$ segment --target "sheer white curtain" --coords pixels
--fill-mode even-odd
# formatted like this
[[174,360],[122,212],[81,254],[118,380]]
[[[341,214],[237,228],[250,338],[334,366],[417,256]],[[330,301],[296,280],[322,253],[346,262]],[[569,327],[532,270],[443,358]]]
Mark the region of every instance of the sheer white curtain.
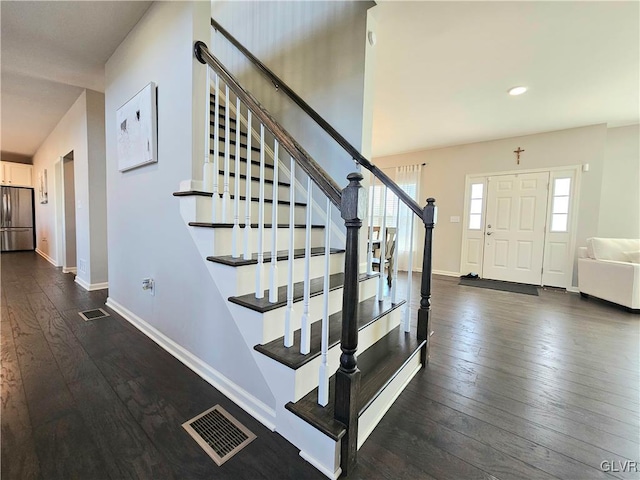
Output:
[[[422,266],[422,247],[419,242],[423,228],[423,224],[411,210],[401,202],[398,217],[397,245],[398,251],[398,269],[404,271],[408,271],[409,253],[413,247],[414,252],[412,260],[413,266],[413,271],[420,271]],[[408,194],[420,204],[420,185],[422,169],[422,165],[411,165],[396,167],[395,178],[396,183]],[[411,235],[411,222],[414,221],[413,230],[413,235]]]

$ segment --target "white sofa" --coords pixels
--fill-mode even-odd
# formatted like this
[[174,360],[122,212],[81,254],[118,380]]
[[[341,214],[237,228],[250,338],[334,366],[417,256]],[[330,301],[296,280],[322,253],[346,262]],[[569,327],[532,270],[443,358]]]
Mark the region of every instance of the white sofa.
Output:
[[636,313],[640,313],[640,239],[619,239],[594,237],[587,239],[587,246],[578,248],[578,287],[581,294],[585,297],[591,295],[626,307]]

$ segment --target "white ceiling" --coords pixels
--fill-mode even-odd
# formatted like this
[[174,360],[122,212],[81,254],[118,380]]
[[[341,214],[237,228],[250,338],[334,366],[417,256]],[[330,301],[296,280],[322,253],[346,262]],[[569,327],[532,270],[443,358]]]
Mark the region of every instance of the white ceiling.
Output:
[[0,1],[1,27],[1,108],[1,151],[32,156],[85,88],[104,92],[104,64],[153,2],[103,1],[47,2],[15,1]]
[[[373,146],[373,156],[379,156],[603,123],[615,126],[639,123],[640,53],[640,3],[636,1],[624,2],[408,2],[380,2],[376,8],[377,30]],[[505,91],[516,85],[529,86],[529,91],[520,97],[510,97]]]
[[[640,41],[640,2],[417,2],[389,1],[376,6],[377,29],[373,153],[378,156],[602,123],[617,126],[639,123]],[[104,91],[104,64],[152,2],[59,2],[1,1],[2,110],[1,151],[32,155],[85,88]],[[521,97],[509,97],[505,90],[516,85],[526,85],[531,90]]]

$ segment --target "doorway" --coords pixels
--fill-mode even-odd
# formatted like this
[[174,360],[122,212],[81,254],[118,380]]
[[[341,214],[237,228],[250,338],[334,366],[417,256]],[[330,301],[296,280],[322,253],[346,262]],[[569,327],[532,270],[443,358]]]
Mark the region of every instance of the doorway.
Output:
[[461,263],[461,273],[476,272],[481,278],[539,285],[546,285],[566,288],[571,285],[573,269],[574,240],[577,216],[573,214],[575,209],[579,167],[519,172],[502,172],[489,175],[467,176]]
[[62,227],[63,237],[62,241],[63,247],[63,273],[77,273],[77,266],[76,211],[75,188],[74,163],[74,158],[73,151],[70,152],[62,158],[62,178],[63,222]]

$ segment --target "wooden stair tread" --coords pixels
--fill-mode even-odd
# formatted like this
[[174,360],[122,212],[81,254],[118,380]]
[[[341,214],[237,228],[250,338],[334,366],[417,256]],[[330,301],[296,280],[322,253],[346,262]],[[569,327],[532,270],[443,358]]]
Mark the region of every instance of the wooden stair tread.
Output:
[[[258,312],[263,313],[285,306],[287,302],[287,285],[278,287],[278,300],[273,303],[269,302],[269,291],[267,290],[263,298],[256,298],[255,293],[251,293],[240,296],[235,296],[229,297],[229,301]],[[323,291],[324,277],[318,277],[310,280],[310,296],[316,296],[322,294]],[[344,273],[340,272],[330,276],[329,283],[329,290],[335,290],[342,287],[344,283]],[[295,282],[294,287],[293,301],[296,302],[303,300],[303,292],[304,282]],[[370,278],[377,277],[378,273],[371,275],[362,273],[359,277],[359,281],[363,281]]]
[[[234,227],[234,223],[229,223],[193,222],[189,222],[189,226],[197,227],[212,228],[229,228],[229,229]],[[305,229],[307,225],[303,224],[294,224],[294,228],[299,229]],[[325,229],[324,225],[311,225],[311,229]],[[289,228],[290,224],[277,224],[277,228]],[[272,224],[268,223],[264,223],[264,228],[272,228]],[[251,228],[257,229],[259,224],[250,224]],[[245,223],[240,223],[239,225],[240,229],[245,227]]]
[[[173,195],[178,197],[195,196],[209,197],[210,199],[213,195],[212,192],[208,192],[193,190],[186,191],[174,192]],[[290,202],[287,200],[278,200],[277,203],[281,205],[290,205]],[[306,207],[306,203],[300,202],[295,202],[294,205],[297,206]],[[251,197],[251,202],[259,202],[259,197]],[[273,199],[265,199],[264,201],[269,204],[273,203]],[[241,195],[238,200],[246,200],[246,196]],[[231,199],[235,199],[235,195],[231,194],[230,197]],[[223,194],[219,194],[221,198]]]
[[[398,326],[384,337],[358,356],[358,367],[361,372],[360,387],[357,398],[359,417],[364,412],[398,373],[409,359],[417,354],[426,341],[420,341],[416,339],[415,331],[408,333],[401,331],[402,326]],[[333,439],[337,441],[345,434],[345,426],[334,418],[335,375],[330,378],[329,387],[329,402],[325,408],[317,404],[318,392],[317,388],[295,403],[291,402],[286,404],[285,408],[306,421]]]
[[[251,259],[245,259],[242,257],[235,258],[230,255],[222,256],[208,256],[206,260],[213,262],[236,267],[238,266],[253,265],[257,264],[257,253],[253,253]],[[315,247],[311,249],[310,256],[319,256],[324,255],[325,251],[324,247]],[[281,250],[275,253],[278,261],[288,260],[288,250]],[[294,249],[294,258],[303,258],[305,255],[305,249]],[[264,262],[271,262],[271,252],[264,252]],[[330,249],[330,254],[344,253],[345,249],[334,249]]]
[[[298,369],[321,354],[321,332],[322,328],[321,321],[316,321],[311,326],[310,354],[302,355],[299,350],[301,332],[300,328],[294,332],[294,345],[288,348],[283,346],[284,336],[263,345],[256,345],[254,349],[275,360],[293,369]],[[358,304],[358,329],[361,330],[385,315],[403,305],[405,301],[394,304],[389,300],[378,301],[374,296]],[[330,348],[339,343],[342,329],[342,312],[337,312],[329,317],[329,340],[328,347]]]

